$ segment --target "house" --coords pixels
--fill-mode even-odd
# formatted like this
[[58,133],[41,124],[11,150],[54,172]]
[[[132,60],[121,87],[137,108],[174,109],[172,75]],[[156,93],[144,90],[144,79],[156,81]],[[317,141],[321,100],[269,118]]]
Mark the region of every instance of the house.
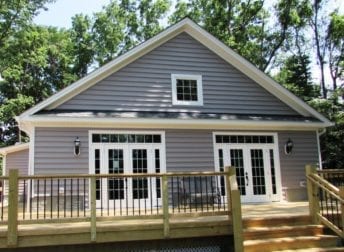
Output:
[[[308,163],[321,163],[319,152],[319,135],[331,122],[192,21],[186,18],[105,65],[16,117],[20,129],[30,136],[29,146],[22,145],[25,149],[14,147],[7,157],[7,162],[13,156],[13,163],[6,163],[6,168],[20,168],[15,161],[29,152],[28,175],[116,173],[157,173],[187,171],[223,171],[225,165],[236,166],[239,187],[243,202],[267,202],[287,200],[300,200],[306,197],[304,165]],[[133,191],[151,186],[147,183],[137,184],[131,183],[128,189]],[[119,182],[115,186],[120,196],[125,187]]]

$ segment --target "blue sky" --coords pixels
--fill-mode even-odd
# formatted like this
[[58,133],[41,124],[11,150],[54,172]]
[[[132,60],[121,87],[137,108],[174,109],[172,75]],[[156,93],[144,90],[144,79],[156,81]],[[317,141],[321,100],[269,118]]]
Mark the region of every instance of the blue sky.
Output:
[[110,0],[57,0],[56,2],[51,4],[47,5],[48,11],[43,11],[33,20],[37,24],[55,26],[69,28],[71,27],[71,17],[75,15],[80,13],[89,14],[100,11],[104,5],[110,4]]
[[[57,0],[56,2],[51,4],[47,5],[48,11],[42,11],[34,20],[35,24],[47,25],[60,27],[71,28],[71,18],[76,14],[82,13],[91,15],[92,13],[100,11],[104,5],[106,5],[112,1],[110,0]],[[344,13],[344,0],[330,0],[330,10],[335,6],[339,8],[341,13]]]

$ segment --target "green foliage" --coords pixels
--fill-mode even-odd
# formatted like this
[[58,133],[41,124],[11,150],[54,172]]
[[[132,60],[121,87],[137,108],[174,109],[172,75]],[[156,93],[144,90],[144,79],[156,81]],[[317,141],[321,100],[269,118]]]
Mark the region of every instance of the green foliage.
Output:
[[71,51],[70,51],[72,59],[73,64],[72,71],[78,78],[85,76],[88,72],[89,68],[93,62],[95,51],[94,44],[92,36],[91,24],[91,19],[86,15],[79,14],[72,18],[72,27],[70,30],[71,44]]
[[170,6],[170,1],[166,0],[143,0],[141,1],[127,0],[121,1],[113,1],[108,5],[104,7],[102,11],[95,14],[92,28],[95,51],[95,60],[100,66],[108,62],[117,56],[127,51],[135,45],[148,39],[162,30],[161,21],[166,14]]
[[307,55],[296,56],[298,55],[292,55],[285,60],[284,64],[277,75],[276,74],[275,79],[289,90],[299,97],[306,101],[308,101],[315,97],[317,97],[320,95],[319,90],[317,86],[313,85],[311,80],[310,65],[310,61]]
[[327,49],[329,53],[328,57],[329,59],[329,63],[330,71],[333,83],[333,90],[337,90],[338,86],[337,82],[339,78],[343,85],[344,77],[344,15],[340,15],[336,12],[331,14],[331,20],[328,27],[327,38]]
[[335,101],[330,99],[314,99],[308,103],[315,108],[321,113],[327,116],[331,121],[335,123],[335,126],[328,128],[325,133],[321,137],[321,152],[324,168],[339,169],[343,169],[344,167],[344,110],[344,104],[339,104]]
[[18,94],[16,98],[10,99],[5,99],[4,103],[0,106],[0,114],[1,130],[0,134],[1,142],[0,146],[8,145],[12,145],[19,141],[19,136],[18,132],[19,132],[18,126],[14,118],[16,116],[23,112],[34,104],[34,101],[32,97],[25,96],[20,94]]
[[32,97],[37,102],[41,101],[52,94],[56,91],[64,87],[73,81],[75,77],[71,71],[70,66],[72,62],[69,49],[71,45],[68,32],[51,27],[46,27],[32,26],[28,29],[20,31],[11,37],[2,55],[3,60],[1,65],[2,67],[1,75],[4,80],[1,84],[0,89],[0,93],[1,97],[9,99],[14,98],[19,94]]
[[18,31],[29,26],[32,19],[35,15],[37,15],[40,10],[43,9],[45,4],[50,2],[54,2],[54,0],[1,0],[0,3],[0,49],[6,44],[8,38]]

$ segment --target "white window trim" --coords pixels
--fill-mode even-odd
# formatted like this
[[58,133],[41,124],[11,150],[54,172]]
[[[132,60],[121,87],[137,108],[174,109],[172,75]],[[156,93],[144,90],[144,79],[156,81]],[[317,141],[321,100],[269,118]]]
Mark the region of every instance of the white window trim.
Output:
[[[172,90],[172,104],[174,105],[178,105],[197,106],[203,106],[203,94],[202,79],[202,75],[179,74],[178,74],[171,74]],[[177,86],[176,88],[177,79],[190,80],[196,80],[197,84],[197,96],[198,100],[196,101],[179,101],[177,98]]]

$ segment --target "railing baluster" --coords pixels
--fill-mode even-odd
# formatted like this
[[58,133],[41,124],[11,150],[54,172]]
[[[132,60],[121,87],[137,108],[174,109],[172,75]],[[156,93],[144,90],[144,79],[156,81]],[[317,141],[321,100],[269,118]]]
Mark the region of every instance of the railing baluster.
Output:
[[80,178],[77,178],[77,217],[79,217],[80,205],[79,199],[80,195],[79,179]]
[[44,193],[44,201],[43,199],[44,205],[43,204],[44,211],[43,209],[44,213],[44,219],[46,219],[46,179],[44,179],[44,191],[43,189]]
[[26,200],[26,179],[24,179],[23,182],[23,191],[24,189],[23,194],[23,205],[22,209],[23,207],[22,212],[23,216],[23,220],[25,220],[26,204],[25,206]]
[[73,217],[73,180],[71,177],[70,181],[71,185],[70,186],[70,192],[71,190],[70,195],[71,199],[70,200],[70,217]]
[[57,218],[61,217],[60,216],[60,179],[57,179]]
[[53,178],[50,178],[50,217],[52,220],[53,208]]
[[66,188],[67,190],[66,185],[66,179],[64,179],[64,219],[66,216],[66,199],[67,193]]
[[83,206],[84,218],[86,215],[86,178],[84,178],[83,181]]
[[37,183],[37,193],[36,208],[36,218],[39,219],[39,208],[40,192],[40,187],[39,189],[40,185],[40,181],[38,178]]

